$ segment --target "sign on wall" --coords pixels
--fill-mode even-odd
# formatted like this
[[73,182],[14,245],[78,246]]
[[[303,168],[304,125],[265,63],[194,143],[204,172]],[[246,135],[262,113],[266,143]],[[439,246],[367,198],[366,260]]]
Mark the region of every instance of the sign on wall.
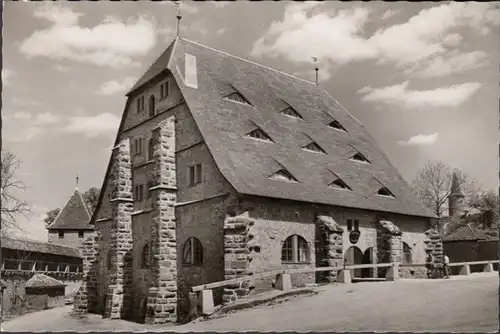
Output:
[[356,244],[358,242],[360,235],[360,231],[355,229],[355,230],[350,231],[349,235],[349,239],[351,243],[352,244]]

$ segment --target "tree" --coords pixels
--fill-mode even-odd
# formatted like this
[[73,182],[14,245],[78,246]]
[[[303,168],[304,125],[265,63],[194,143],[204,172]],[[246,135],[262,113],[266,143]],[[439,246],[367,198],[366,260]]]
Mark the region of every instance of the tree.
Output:
[[19,198],[16,193],[26,190],[25,184],[16,176],[21,163],[19,159],[12,153],[4,150],[1,154],[0,180],[1,200],[1,230],[2,234],[12,228],[20,229],[16,222],[17,217],[20,215],[26,216],[31,210],[27,203]]
[[[100,189],[95,187],[91,187],[91,188],[84,192],[82,196],[91,216],[92,216],[96,208],[99,199]],[[60,208],[56,208],[47,212],[44,221],[47,227],[53,222],[61,210]]]
[[486,230],[498,228],[499,210],[499,197],[497,193],[493,191],[487,191],[485,192],[481,192],[473,196],[470,200],[470,206],[475,209],[479,211],[482,215],[482,228]]
[[440,161],[429,161],[418,173],[412,184],[412,186],[418,196],[422,201],[438,218],[442,217],[445,211],[448,207],[448,196],[450,195],[453,176],[454,172],[457,176],[461,190],[464,195],[464,206],[468,207],[471,199],[479,191],[479,187],[475,181],[470,179],[465,173],[457,169],[452,169],[447,165]]

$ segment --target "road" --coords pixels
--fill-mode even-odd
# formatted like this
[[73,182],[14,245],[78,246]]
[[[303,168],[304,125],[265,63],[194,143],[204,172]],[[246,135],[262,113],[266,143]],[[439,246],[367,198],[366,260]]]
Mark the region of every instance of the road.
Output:
[[[498,330],[498,272],[488,274],[475,274],[465,277],[454,277],[448,280],[402,280],[395,282],[382,282],[362,283],[320,287],[316,296],[300,296],[279,304],[258,307],[229,314],[220,318],[163,328],[169,331],[242,331],[248,330],[265,331],[378,331],[416,331],[469,332],[473,331],[492,332]],[[71,318],[67,315],[68,307],[55,310],[49,310],[23,316],[3,324],[4,330],[12,331],[29,330],[61,330],[149,330],[157,331],[159,328],[122,321],[113,321],[93,316],[84,321]]]

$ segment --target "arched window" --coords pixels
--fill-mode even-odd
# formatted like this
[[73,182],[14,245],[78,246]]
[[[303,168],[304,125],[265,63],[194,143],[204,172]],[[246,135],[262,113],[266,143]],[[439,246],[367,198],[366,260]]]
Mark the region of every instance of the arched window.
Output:
[[412,262],[412,251],[410,247],[407,243],[403,242],[403,257],[402,262],[405,264],[411,264]]
[[201,242],[196,237],[190,237],[185,243],[183,247],[183,254],[182,263],[185,265],[190,265],[199,266],[203,264],[203,250]]
[[150,138],[148,142],[148,161],[153,160],[154,156],[154,142],[155,144],[154,138]]
[[149,116],[151,117],[155,115],[155,99],[154,95],[151,95],[149,99]]
[[282,253],[281,257],[283,263],[308,263],[310,258],[309,257],[309,246],[305,239],[298,235],[292,235],[285,240],[282,246]]
[[150,268],[151,262],[151,244],[149,241],[143,248],[141,256],[141,266],[143,269]]

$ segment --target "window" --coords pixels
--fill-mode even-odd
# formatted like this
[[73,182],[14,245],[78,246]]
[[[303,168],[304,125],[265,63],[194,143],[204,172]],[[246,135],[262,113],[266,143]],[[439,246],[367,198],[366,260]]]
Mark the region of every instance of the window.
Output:
[[58,231],[59,239],[63,239],[64,237],[64,231]]
[[270,176],[270,178],[289,181],[296,182],[298,181],[286,170],[284,169],[281,169]]
[[151,95],[149,99],[149,117],[153,117],[155,114],[156,109],[155,103],[155,99],[154,95]]
[[248,105],[251,105],[248,101],[242,94],[237,92],[234,92],[225,97],[225,99],[231,100],[231,101],[240,103]]
[[359,231],[359,220],[348,219],[347,221],[347,225],[348,231],[350,231],[354,230]]
[[354,220],[354,230],[359,231],[359,220]]
[[327,186],[332,187],[338,189],[340,189],[352,191],[352,190],[345,182],[340,179],[336,179],[336,180],[332,182]]
[[305,150],[311,151],[313,152],[326,154],[326,153],[317,143],[313,142],[302,148]]
[[160,99],[164,99],[164,98],[168,97],[169,93],[169,82],[167,81],[160,85]]
[[134,191],[134,200],[138,201],[142,201],[144,199],[143,194],[143,185],[141,184],[139,184],[135,186]]
[[138,138],[134,140],[134,149],[132,150],[135,156],[143,154],[142,153],[143,147],[143,138]]
[[196,237],[190,237],[186,242],[183,247],[183,252],[182,263],[186,265],[190,265],[199,266],[203,264],[203,250],[201,242]]
[[144,109],[144,96],[139,96],[141,97],[138,97],[136,101],[137,107],[137,112],[139,113],[143,111]]
[[410,247],[407,243],[403,242],[403,258],[402,260],[403,264],[411,264],[412,262],[412,252]]
[[273,142],[272,141],[270,138],[263,130],[259,129],[256,129],[247,134],[247,136],[252,138],[261,140]]
[[287,107],[287,108],[281,111],[281,113],[287,116],[294,118],[302,119],[302,117],[291,107]]
[[143,269],[150,268],[151,264],[151,243],[148,242],[143,248],[141,256],[141,266]]
[[292,235],[285,240],[282,246],[282,263],[309,263],[309,248],[308,244],[305,239],[298,235]]
[[83,231],[79,231],[78,233],[78,237],[80,238],[84,238],[84,232]]
[[346,132],[346,129],[337,121],[335,120],[331,122],[328,125],[328,126],[337,130],[343,131]]
[[385,196],[390,197],[395,197],[390,191],[388,188],[384,187],[382,187],[377,193],[377,195]]
[[192,186],[202,182],[202,165],[200,164],[196,164],[198,165],[190,166],[188,169],[188,185]]
[[361,162],[370,163],[366,157],[360,153],[359,152],[357,153],[353,156],[352,155],[351,160],[357,161]]
[[154,158],[154,145],[155,143],[154,138],[150,138],[148,142],[148,160],[153,160]]

